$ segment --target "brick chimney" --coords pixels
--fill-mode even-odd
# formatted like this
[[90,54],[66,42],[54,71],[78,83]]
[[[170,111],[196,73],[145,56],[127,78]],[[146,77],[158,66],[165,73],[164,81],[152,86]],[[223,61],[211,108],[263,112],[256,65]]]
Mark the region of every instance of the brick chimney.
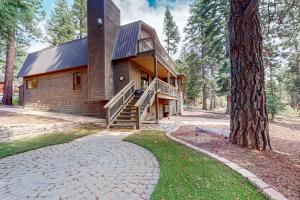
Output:
[[88,95],[90,101],[97,101],[108,100],[112,98],[113,94],[113,81],[112,58],[112,54],[114,46],[116,36],[118,29],[120,25],[120,11],[118,7],[110,0],[87,0],[88,33],[88,56],[89,54],[88,63]]

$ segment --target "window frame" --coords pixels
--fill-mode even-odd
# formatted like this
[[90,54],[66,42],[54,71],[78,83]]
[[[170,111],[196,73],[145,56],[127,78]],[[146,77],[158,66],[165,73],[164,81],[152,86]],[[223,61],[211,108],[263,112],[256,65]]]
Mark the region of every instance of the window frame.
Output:
[[[27,80],[26,81],[26,90],[35,90],[39,88],[39,83],[38,78],[32,78]],[[33,81],[36,81],[36,85],[33,84],[34,87],[30,88],[29,87],[29,83]]]
[[[74,72],[73,75],[73,91],[78,91],[82,90],[82,73],[80,72]],[[76,80],[75,77],[79,77],[80,78],[79,80],[79,84],[76,84]]]

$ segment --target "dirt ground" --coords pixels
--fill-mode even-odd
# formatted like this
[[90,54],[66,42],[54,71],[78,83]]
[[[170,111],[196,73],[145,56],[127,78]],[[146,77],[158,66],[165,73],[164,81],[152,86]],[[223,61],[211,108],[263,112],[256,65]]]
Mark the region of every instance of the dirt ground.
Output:
[[37,116],[30,115],[26,115],[15,113],[6,112],[0,111],[0,126],[7,126],[17,124],[15,125],[26,124],[48,124],[57,123],[61,123],[66,122],[63,120]]
[[[228,138],[215,135],[211,133],[197,132],[196,130],[196,126],[188,126],[182,127],[173,135],[188,142],[202,148],[226,158],[251,171],[270,185],[275,188],[283,194],[289,199],[294,200],[300,200],[300,120],[296,119],[287,119],[270,123],[270,137],[273,151],[269,152],[260,152],[243,148],[233,145],[229,142]],[[188,113],[182,117],[178,117],[174,120],[193,120],[211,122],[209,121],[224,122],[229,121],[229,117],[217,112],[200,112]],[[229,130],[229,123],[226,125],[223,124],[219,125],[199,125],[198,127],[220,128],[221,129]]]

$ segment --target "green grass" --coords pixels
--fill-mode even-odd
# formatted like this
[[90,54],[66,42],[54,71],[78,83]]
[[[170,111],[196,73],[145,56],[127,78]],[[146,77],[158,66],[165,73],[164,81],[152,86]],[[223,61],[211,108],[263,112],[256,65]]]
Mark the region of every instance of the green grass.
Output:
[[17,96],[13,96],[13,98],[12,102],[14,106],[18,106],[19,104],[19,97]]
[[152,152],[158,160],[160,164],[160,180],[151,198],[153,200],[194,200],[198,199],[209,200],[222,200],[229,199],[227,200],[244,199],[248,200],[262,199],[266,199],[254,186],[243,177],[226,166],[221,164],[217,161],[177,143],[167,138],[164,133],[152,131],[145,131],[129,136],[124,140],[144,147]]
[[44,147],[53,145],[66,143],[74,140],[78,138],[82,137],[99,132],[99,128],[83,128],[79,129],[62,132],[57,132],[41,136],[37,136],[32,138],[26,138],[12,141],[0,144],[0,158],[2,158],[29,151],[32,150]]

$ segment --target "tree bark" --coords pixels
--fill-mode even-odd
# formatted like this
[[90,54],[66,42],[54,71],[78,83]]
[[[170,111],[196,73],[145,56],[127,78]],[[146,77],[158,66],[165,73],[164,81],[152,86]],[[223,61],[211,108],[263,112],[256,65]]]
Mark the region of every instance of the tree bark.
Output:
[[271,146],[269,136],[269,125],[266,104],[266,98],[264,78],[264,70],[262,54],[262,42],[261,29],[259,15],[259,5],[258,0],[230,0],[230,17],[229,21],[230,41],[231,82],[232,105],[231,114],[231,128],[230,141],[234,144],[253,149],[262,150],[271,150]]
[[207,104],[208,96],[208,87],[206,81],[207,83],[207,77],[206,68],[203,64],[202,69],[202,78],[203,82],[202,93],[202,109],[204,110],[208,110],[208,102]]
[[211,67],[212,85],[211,83],[211,100],[210,109],[213,110],[216,108],[216,92],[217,88],[216,87],[217,83],[216,82],[215,71],[213,67]]
[[13,30],[12,33],[8,36],[7,45],[6,63],[5,68],[5,73],[4,92],[3,99],[2,101],[4,105],[12,105],[13,91],[13,74],[15,58],[15,34]]
[[227,105],[225,114],[227,115],[231,113],[231,96],[227,96],[226,99]]
[[204,83],[203,88],[203,100],[202,105],[203,103],[203,110],[208,110],[208,106],[207,102],[208,96],[208,88],[206,83]]

